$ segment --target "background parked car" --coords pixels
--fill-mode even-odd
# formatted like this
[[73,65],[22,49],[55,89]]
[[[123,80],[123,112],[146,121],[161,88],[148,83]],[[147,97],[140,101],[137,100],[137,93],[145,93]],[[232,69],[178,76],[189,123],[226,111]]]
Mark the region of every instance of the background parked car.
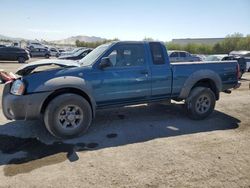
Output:
[[250,57],[246,57],[245,60],[246,58],[246,71],[250,72]]
[[66,51],[63,49],[59,49],[60,54],[61,53]]
[[242,77],[242,76],[250,67],[248,69],[247,66],[247,62],[250,61],[250,58],[242,57],[233,55],[221,54],[217,54],[215,55],[210,55],[204,60],[207,61],[224,61],[233,60],[238,61],[239,67],[240,65],[240,75],[241,73],[240,78]]
[[12,45],[14,47],[21,47],[20,42],[13,42]]
[[244,57],[250,57],[250,51],[246,51],[242,50],[240,51],[233,51],[228,54],[230,55]]
[[83,58],[89,53],[93,50],[91,49],[84,49],[80,50],[75,53],[71,55],[60,56],[59,59],[75,60],[79,60]]
[[206,59],[207,55],[201,54],[192,54],[192,56],[195,56],[201,59],[201,61],[204,61]]
[[30,56],[33,57],[41,57],[50,58],[51,54],[49,50],[47,49],[41,48],[43,49],[37,48],[32,48],[34,49],[30,49]]
[[210,55],[205,58],[205,61],[220,61],[224,58],[228,56],[227,54],[213,54],[215,55]]
[[60,55],[59,49],[58,51],[56,48],[49,48],[49,49],[51,56],[59,57]]
[[246,62],[246,71],[250,72],[250,51],[246,51],[240,50],[242,51],[234,51],[230,52],[230,55],[242,57],[244,57],[244,58]]
[[86,49],[85,47],[79,47],[81,48],[76,48],[73,50],[69,51],[61,52],[60,56],[72,55],[81,50]]
[[38,42],[29,42],[28,41],[27,48],[32,49],[36,48],[43,49],[48,49],[48,47],[47,46],[42,44]]
[[225,57],[221,60],[223,61],[234,60],[238,61],[238,63],[240,67],[240,75],[241,73],[240,77],[241,79],[242,75],[247,71],[245,70],[248,70],[246,67],[248,61],[249,63],[250,59],[250,58],[237,56],[230,55]]
[[183,51],[179,51],[173,50],[175,51],[168,51],[168,55],[169,55],[170,62],[188,62],[201,61],[201,58],[196,56],[191,55],[189,52]]
[[0,47],[0,60],[11,61],[18,61],[20,63],[25,63],[25,61],[29,60],[29,52],[26,50],[21,48],[15,47]]

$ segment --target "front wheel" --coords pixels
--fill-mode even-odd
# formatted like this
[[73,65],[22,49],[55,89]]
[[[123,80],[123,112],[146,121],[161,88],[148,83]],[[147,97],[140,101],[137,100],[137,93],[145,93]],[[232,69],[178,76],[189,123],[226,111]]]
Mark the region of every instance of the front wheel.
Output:
[[47,129],[50,133],[56,137],[60,138],[65,139],[76,137],[86,132],[90,126],[92,119],[92,110],[89,102],[82,97],[78,95],[74,94],[62,94],[51,101],[47,107],[45,111],[44,118],[44,122]]
[[192,89],[188,98],[186,99],[185,104],[188,114],[191,119],[199,120],[204,119],[210,115],[213,111],[215,106],[216,100],[214,92],[210,89],[205,87],[196,87]]

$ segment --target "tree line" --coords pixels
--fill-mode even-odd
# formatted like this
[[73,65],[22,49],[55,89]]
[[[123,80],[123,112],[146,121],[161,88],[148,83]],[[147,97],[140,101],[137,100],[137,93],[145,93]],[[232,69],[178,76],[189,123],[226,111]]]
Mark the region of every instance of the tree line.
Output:
[[[167,42],[165,43],[168,50],[180,50],[187,51],[193,54],[227,54],[235,50],[249,50],[250,52],[250,35],[245,36],[239,33],[234,33],[236,34],[229,35],[222,41],[217,43],[213,45],[209,44],[204,44],[190,43],[186,45],[181,45],[171,42]],[[102,44],[104,44],[110,42],[120,40],[118,39],[114,39],[112,40],[107,40],[96,42],[86,42],[77,40],[76,42],[76,46],[79,47],[83,47],[94,48]],[[144,38],[144,40],[154,40],[151,38]]]
[[237,50],[249,50],[250,52],[250,35],[247,35],[245,38],[242,34],[236,33],[237,34],[228,35],[224,40],[213,45],[206,44],[202,44],[190,43],[186,45],[181,45],[170,42],[166,43],[167,49],[170,50],[180,50],[187,51],[194,54],[228,54],[232,51]]

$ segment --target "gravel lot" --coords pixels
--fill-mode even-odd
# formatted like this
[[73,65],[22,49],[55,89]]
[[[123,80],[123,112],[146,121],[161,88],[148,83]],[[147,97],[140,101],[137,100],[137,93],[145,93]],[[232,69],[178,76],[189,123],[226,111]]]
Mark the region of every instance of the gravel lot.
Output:
[[[0,187],[104,187],[238,187],[250,187],[250,92],[249,88],[250,74],[246,73],[243,77],[241,88],[233,91],[230,95],[222,93],[221,98],[217,103],[215,112],[207,119],[202,121],[194,121],[187,118],[181,104],[176,104],[169,106],[159,104],[151,105],[141,105],[102,111],[98,112],[91,128],[87,134],[79,138],[62,142],[51,137],[44,128],[43,124],[37,121],[8,121],[3,117],[0,105]],[[6,63],[0,62],[0,69],[13,72],[20,65],[16,63]],[[0,84],[0,94],[4,86]]]

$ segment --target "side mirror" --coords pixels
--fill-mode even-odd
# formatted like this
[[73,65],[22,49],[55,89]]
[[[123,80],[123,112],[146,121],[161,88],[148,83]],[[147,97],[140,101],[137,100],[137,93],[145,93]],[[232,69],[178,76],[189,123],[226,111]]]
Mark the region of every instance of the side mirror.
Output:
[[100,63],[99,66],[100,69],[104,69],[108,67],[111,67],[112,65],[111,61],[110,61],[109,57],[106,57],[102,58]]

